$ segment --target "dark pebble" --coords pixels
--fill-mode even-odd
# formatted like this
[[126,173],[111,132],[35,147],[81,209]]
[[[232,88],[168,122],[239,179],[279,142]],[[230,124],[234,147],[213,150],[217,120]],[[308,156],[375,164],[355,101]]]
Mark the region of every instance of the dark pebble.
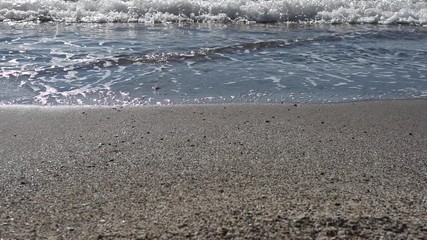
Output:
[[183,224],[178,225],[178,228],[183,228],[189,226],[185,223],[181,223]]

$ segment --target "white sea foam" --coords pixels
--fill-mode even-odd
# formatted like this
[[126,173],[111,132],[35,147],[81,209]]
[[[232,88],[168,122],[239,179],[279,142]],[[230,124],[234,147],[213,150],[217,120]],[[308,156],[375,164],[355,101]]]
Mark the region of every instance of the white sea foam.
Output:
[[342,23],[370,23],[383,24],[404,23],[422,25],[427,25],[427,2],[423,0],[379,0],[373,1],[347,0],[96,0],[77,0],[73,1],[57,0],[0,0],[0,21],[27,21],[92,22],[98,23],[113,22],[140,22],[144,23],[167,22],[269,22],[285,22],[292,21]]

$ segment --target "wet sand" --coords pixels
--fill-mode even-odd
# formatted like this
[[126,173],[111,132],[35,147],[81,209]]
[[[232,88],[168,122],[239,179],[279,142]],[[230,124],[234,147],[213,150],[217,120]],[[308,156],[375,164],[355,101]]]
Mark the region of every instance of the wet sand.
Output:
[[427,236],[427,100],[412,100],[320,105],[238,105],[104,108],[0,107],[0,239],[110,239],[197,238],[201,239],[246,238],[263,238],[267,239],[331,237],[350,238],[419,238]]

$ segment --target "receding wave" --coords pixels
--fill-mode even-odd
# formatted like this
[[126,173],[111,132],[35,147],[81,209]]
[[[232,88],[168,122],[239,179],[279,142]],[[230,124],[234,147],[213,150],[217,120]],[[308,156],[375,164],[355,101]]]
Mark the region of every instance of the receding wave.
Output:
[[208,22],[259,23],[309,22],[344,23],[404,24],[427,25],[427,2],[423,0],[372,0],[368,1],[356,0],[72,0],[1,0],[0,5],[0,21],[43,22],[51,21],[56,22],[106,23],[119,22],[129,22],[152,23],[175,22],[204,23]]
[[[338,35],[328,35],[314,38],[283,39],[279,39],[266,41],[250,42],[212,48],[205,48],[197,50],[185,52],[170,52],[152,53],[124,55],[119,55],[102,59],[91,60],[65,66],[56,67],[40,68],[36,73],[36,75],[48,74],[71,70],[101,68],[107,68],[113,66],[120,66],[134,64],[162,64],[167,63],[180,62],[205,58],[211,59],[217,56],[220,57],[224,54],[231,54],[237,52],[243,52],[248,50],[253,51],[257,51],[268,48],[274,48],[293,47],[297,45],[323,41],[338,41],[346,36]],[[10,72],[10,76],[18,74],[15,72]]]

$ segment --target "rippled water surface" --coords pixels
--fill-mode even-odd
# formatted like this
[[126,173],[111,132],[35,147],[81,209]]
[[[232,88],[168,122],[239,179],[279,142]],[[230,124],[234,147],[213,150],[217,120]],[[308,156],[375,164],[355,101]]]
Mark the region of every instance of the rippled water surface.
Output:
[[[417,8],[417,15],[410,24],[401,25],[406,14],[400,11],[400,23],[384,24],[386,13],[382,13],[373,24],[358,24],[368,16],[359,16],[357,24],[338,17],[337,12],[340,8],[326,12],[326,6],[316,12],[312,19],[328,16],[335,16],[334,20],[293,22],[276,20],[265,23],[266,15],[257,22],[237,22],[235,16],[227,21],[217,21],[219,14],[209,16],[216,21],[195,23],[196,15],[180,16],[187,21],[154,21],[149,23],[140,21],[105,23],[79,21],[52,20],[54,14],[30,11],[18,11],[16,6],[5,11],[8,0],[0,4],[0,52],[0,104],[98,104],[102,105],[207,103],[216,102],[336,102],[371,99],[399,99],[427,97],[427,30],[422,21],[423,8]],[[50,16],[47,22],[40,22],[41,16],[45,19]],[[86,1],[76,1],[68,4],[80,4]],[[147,14],[140,11],[139,19]],[[80,14],[89,14],[82,9]],[[135,3],[135,0],[121,3]]]

